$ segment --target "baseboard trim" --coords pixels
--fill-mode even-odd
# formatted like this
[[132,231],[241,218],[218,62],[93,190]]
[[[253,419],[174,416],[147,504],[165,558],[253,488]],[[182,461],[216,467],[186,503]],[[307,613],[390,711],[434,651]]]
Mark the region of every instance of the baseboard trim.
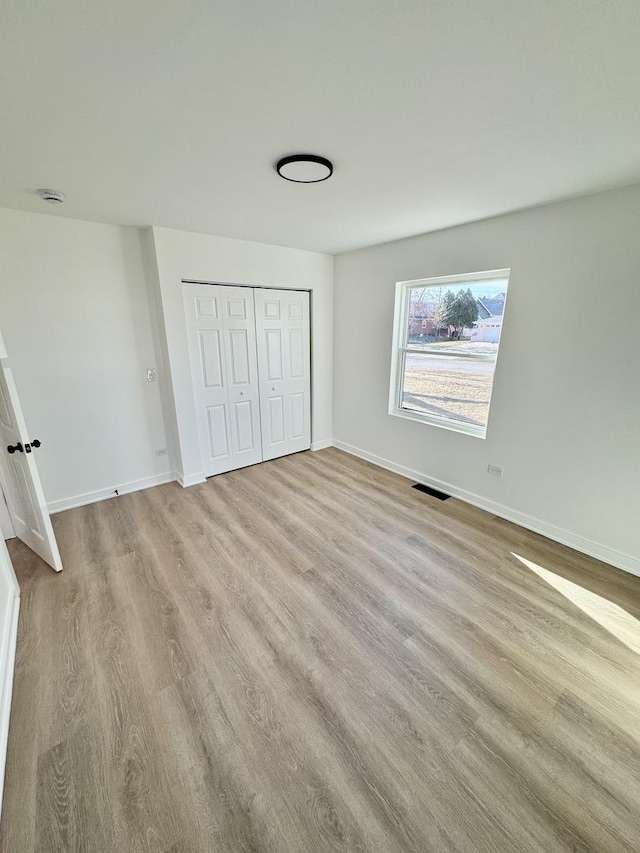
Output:
[[115,484],[108,488],[85,493],[67,498],[60,499],[47,504],[50,515],[69,509],[116,497],[116,489],[119,495],[133,492],[174,481],[177,479],[175,472],[168,472],[121,484]]
[[463,501],[542,535],[550,539],[593,557],[636,576],[640,576],[640,559],[616,550],[536,518],[433,477],[398,464],[392,461],[339,440],[333,440],[333,446],[348,453],[399,475],[449,494]]
[[5,610],[4,617],[0,623],[0,771],[0,818],[1,816],[8,741],[9,721],[11,706],[17,639],[20,598],[11,588]]
[[175,478],[180,485],[185,488],[204,483],[206,482],[206,478],[202,472],[196,474],[184,476],[181,472],[177,472]]
[[317,451],[328,448],[333,446],[333,439],[324,439],[316,442],[312,442],[310,447],[311,451]]

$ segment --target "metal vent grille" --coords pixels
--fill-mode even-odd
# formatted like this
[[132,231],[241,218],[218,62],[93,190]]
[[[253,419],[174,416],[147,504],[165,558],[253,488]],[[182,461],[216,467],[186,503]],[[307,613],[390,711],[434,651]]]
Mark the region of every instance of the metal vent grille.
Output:
[[420,483],[416,483],[418,484],[414,484],[412,488],[425,493],[441,501],[445,501],[452,496]]

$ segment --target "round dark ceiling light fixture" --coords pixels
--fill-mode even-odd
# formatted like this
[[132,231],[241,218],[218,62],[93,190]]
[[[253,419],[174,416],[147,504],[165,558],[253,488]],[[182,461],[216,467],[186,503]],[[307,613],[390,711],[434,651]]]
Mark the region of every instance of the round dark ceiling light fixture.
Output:
[[49,203],[54,204],[60,204],[64,202],[65,198],[64,194],[60,192],[51,189],[41,188],[36,191],[38,196],[43,200]]
[[288,181],[300,183],[313,183],[325,181],[333,174],[333,164],[326,158],[311,154],[298,154],[281,158],[276,165],[276,170],[281,177]]

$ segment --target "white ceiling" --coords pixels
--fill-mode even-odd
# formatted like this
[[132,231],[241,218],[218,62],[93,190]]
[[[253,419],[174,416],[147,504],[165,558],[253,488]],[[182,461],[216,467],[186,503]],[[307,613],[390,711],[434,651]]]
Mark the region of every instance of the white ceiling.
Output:
[[[0,25],[2,88],[0,95],[0,206],[137,226],[153,224],[328,252],[339,251],[440,228],[570,196],[640,181],[640,2],[634,0],[214,0],[5,0]],[[325,183],[303,186],[280,180],[272,169],[275,159],[299,151],[316,152],[335,161],[335,176]],[[33,195],[36,187],[51,187],[67,193],[66,205],[56,210]]]

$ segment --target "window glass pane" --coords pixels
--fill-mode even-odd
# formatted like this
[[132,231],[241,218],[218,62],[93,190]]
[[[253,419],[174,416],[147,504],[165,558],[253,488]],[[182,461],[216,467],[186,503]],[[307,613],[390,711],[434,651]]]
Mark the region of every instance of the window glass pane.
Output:
[[410,411],[486,428],[495,362],[463,358],[447,357],[433,353],[420,354],[408,352],[405,357],[401,396],[401,407]]
[[397,381],[391,385],[389,410],[391,414],[407,414],[444,427],[484,437],[488,420],[490,399],[503,322],[510,270],[497,270],[493,273],[473,273],[463,276],[399,283],[398,292],[402,299],[397,304],[404,320],[398,330],[393,366]]
[[433,351],[440,349],[454,349],[464,343],[468,352],[497,352],[501,331],[507,286],[505,278],[460,284],[434,286],[423,285],[411,287],[408,291],[406,346]]

